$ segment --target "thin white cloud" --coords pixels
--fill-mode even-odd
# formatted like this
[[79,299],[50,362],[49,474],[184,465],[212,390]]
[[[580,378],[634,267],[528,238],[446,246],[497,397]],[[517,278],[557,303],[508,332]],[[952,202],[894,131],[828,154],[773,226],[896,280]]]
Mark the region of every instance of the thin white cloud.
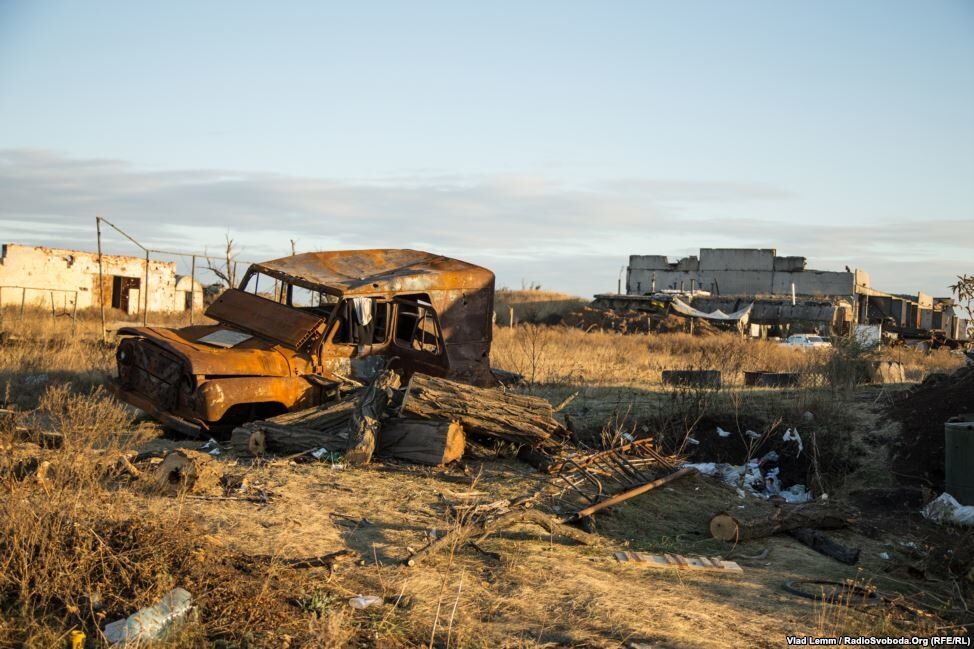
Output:
[[[484,176],[423,175],[368,179],[327,179],[215,169],[162,170],[142,169],[122,161],[74,158],[43,150],[0,150],[0,220],[7,238],[42,244],[67,245],[77,236],[76,247],[91,248],[93,218],[97,213],[132,231],[147,245],[193,251],[218,249],[227,230],[244,246],[246,258],[257,259],[287,254],[290,239],[298,239],[300,249],[346,247],[427,247],[496,267],[500,282],[518,286],[522,277],[558,289],[586,293],[614,288],[619,267],[631,253],[675,254],[700,247],[776,247],[783,252],[827,261],[826,269],[839,269],[844,264],[870,269],[876,284],[894,290],[933,290],[960,272],[967,243],[974,238],[971,220],[930,219],[872,225],[827,225],[756,219],[687,217],[687,205],[706,204],[708,215],[734,208],[735,213],[758,201],[776,201],[785,216],[796,198],[789,191],[762,184],[631,178],[582,188],[545,177],[512,175]],[[894,260],[915,262],[908,277],[897,275]]]

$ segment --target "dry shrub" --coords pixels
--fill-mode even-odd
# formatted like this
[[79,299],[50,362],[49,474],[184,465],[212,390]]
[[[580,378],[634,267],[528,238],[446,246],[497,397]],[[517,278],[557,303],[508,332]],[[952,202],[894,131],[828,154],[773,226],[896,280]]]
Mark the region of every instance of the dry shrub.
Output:
[[52,437],[63,440],[56,449],[19,441],[23,433],[7,429],[0,443],[7,451],[0,456],[0,613],[0,647],[47,647],[64,645],[66,633],[75,627],[96,639],[107,622],[119,619],[155,602],[176,585],[191,591],[198,608],[198,622],[188,624],[167,645],[206,648],[223,639],[232,647],[279,645],[284,634],[308,646],[328,646],[313,640],[334,632],[340,620],[320,620],[293,601],[318,574],[231,553],[185,516],[179,499],[152,517],[131,501],[147,497],[140,483],[114,469],[119,453],[144,441],[151,429],[132,428],[132,414],[99,387],[84,393],[75,392],[67,385],[50,386],[40,395],[38,409],[27,421]]
[[[838,342],[839,360],[828,364],[834,353],[828,350],[802,350],[771,341],[746,339],[731,333],[703,337],[686,334],[624,334],[528,324],[495,328],[492,349],[492,362],[495,366],[522,374],[532,383],[598,386],[628,386],[659,385],[662,370],[709,369],[721,370],[724,385],[742,384],[745,371],[794,372],[801,373],[809,384],[839,384],[865,358],[863,354],[852,355],[846,351],[850,343]],[[912,378],[921,377],[936,371],[949,371],[963,364],[963,357],[943,350],[925,353],[904,348],[890,348],[876,353],[875,358],[903,362]]]

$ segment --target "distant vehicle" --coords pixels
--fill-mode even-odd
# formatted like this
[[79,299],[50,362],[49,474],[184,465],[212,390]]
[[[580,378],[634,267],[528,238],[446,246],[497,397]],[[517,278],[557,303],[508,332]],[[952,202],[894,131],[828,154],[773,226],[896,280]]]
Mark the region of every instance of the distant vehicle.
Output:
[[788,337],[783,344],[788,346],[806,349],[813,348],[831,348],[832,344],[825,338],[821,336],[812,334],[795,334]]

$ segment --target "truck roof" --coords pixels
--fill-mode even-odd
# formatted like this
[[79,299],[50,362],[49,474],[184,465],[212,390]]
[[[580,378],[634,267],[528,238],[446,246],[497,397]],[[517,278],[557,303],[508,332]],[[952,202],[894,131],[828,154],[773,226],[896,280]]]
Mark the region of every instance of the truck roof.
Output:
[[493,284],[494,276],[490,270],[453,258],[410,249],[369,249],[362,250],[328,251],[302,253],[252,265],[251,269],[287,281],[313,286],[341,296],[362,294],[417,292],[430,290],[482,288]]

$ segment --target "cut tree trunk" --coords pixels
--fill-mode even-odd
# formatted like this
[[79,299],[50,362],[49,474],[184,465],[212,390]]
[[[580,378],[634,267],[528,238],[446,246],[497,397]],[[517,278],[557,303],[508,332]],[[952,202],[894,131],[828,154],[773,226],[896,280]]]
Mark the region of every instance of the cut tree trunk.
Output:
[[762,538],[799,528],[828,529],[839,529],[847,526],[856,520],[856,514],[851,510],[831,504],[809,503],[769,508],[757,507],[729,512],[719,513],[712,518],[709,525],[711,534],[714,538],[729,542],[743,541]]
[[251,455],[258,456],[270,453],[285,454],[301,453],[320,448],[325,448],[331,451],[344,451],[347,444],[349,420],[357,403],[353,400],[346,400],[277,416],[266,420],[250,422],[235,429],[231,434],[230,445],[239,455]]
[[851,565],[857,563],[860,553],[860,549],[845,546],[835,541],[824,533],[818,530],[803,527],[790,530],[789,535],[808,547],[824,555],[846,564]]
[[583,545],[591,545],[599,541],[597,537],[562,523],[553,517],[534,509],[518,509],[504,514],[490,521],[480,521],[456,527],[446,534],[429,543],[405,560],[406,564],[411,566],[444,548],[459,548],[464,545],[480,543],[493,534],[518,524],[532,524],[540,527],[553,536],[562,536]]
[[161,492],[172,495],[184,492],[199,494],[222,493],[223,463],[207,453],[185,449],[181,449],[168,453],[157,469],[156,484]]
[[542,398],[516,394],[492,388],[480,388],[448,380],[415,373],[409,382],[400,412],[402,416],[423,419],[446,420],[459,420],[467,435],[481,435],[533,446],[541,444],[552,437],[566,435],[567,431],[553,416],[552,405]]
[[459,422],[424,420],[394,419],[387,422],[382,428],[376,452],[379,457],[388,457],[426,465],[444,465],[461,458],[464,450],[465,441],[463,428]]
[[368,464],[375,450],[382,417],[389,402],[400,385],[400,376],[390,370],[381,370],[376,375],[368,387],[363,390],[359,397],[351,416],[345,460],[351,465]]

